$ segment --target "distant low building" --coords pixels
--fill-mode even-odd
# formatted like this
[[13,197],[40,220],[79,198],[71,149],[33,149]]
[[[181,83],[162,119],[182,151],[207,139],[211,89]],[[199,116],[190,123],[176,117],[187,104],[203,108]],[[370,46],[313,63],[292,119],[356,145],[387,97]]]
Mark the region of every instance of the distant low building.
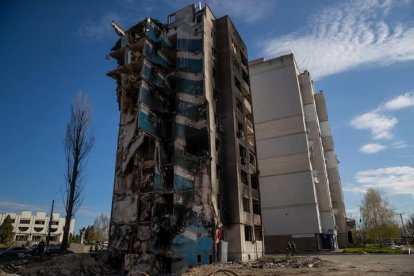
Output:
[[[24,211],[20,214],[12,213],[6,213],[0,214],[0,226],[8,215],[11,217],[13,226],[14,227],[13,234],[13,241],[27,241],[38,242],[42,240],[46,240],[48,233],[48,229],[49,225],[50,217],[46,216],[46,212],[36,212],[36,215],[32,215],[32,211]],[[59,213],[53,213],[51,224],[51,242],[61,242],[63,235],[63,230],[65,223],[65,217],[61,217]],[[72,218],[70,228],[70,233],[73,234],[75,220]]]

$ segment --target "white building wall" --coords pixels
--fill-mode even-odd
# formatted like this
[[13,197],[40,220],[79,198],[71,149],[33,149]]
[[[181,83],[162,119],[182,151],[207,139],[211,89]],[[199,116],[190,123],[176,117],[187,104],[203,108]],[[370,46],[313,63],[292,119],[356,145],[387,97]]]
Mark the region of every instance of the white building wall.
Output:
[[303,235],[321,233],[322,229],[318,206],[318,199],[310,159],[309,142],[298,78],[298,72],[292,56],[287,56],[279,59],[262,62],[250,62],[250,76],[255,117],[258,164],[260,172],[260,186],[263,223],[265,236],[298,234]]
[[[46,214],[46,212],[37,212],[34,216],[31,211],[24,211],[20,214],[12,213],[6,213],[0,214],[0,225],[9,214],[13,222],[14,241],[30,241],[37,242],[42,240],[46,240],[48,232],[49,223],[50,219]],[[52,241],[61,242],[63,237],[63,230],[65,223],[65,218],[61,217],[59,213],[53,213],[53,218],[51,228],[51,237]],[[73,236],[75,219],[71,219],[70,232]]]

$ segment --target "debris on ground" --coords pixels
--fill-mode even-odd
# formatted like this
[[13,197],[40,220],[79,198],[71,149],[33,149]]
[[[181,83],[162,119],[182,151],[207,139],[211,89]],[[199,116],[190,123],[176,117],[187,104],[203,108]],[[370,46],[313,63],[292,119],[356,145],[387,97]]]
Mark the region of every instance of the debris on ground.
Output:
[[289,274],[289,271],[295,272],[293,274],[299,273],[298,269],[304,269],[319,268],[322,264],[322,260],[317,257],[289,257],[291,258],[282,257],[266,256],[254,261],[248,262],[232,261],[234,262],[212,264],[194,267],[184,274],[185,276],[206,275],[204,276],[233,275],[274,275],[275,272],[285,272]]
[[77,275],[123,275],[120,271],[120,265],[116,264],[116,261],[107,253],[84,253],[82,254],[70,254],[45,257],[38,257],[18,258],[11,260],[6,263],[0,263],[0,276],[23,275],[33,275],[39,276],[60,275],[68,276]]

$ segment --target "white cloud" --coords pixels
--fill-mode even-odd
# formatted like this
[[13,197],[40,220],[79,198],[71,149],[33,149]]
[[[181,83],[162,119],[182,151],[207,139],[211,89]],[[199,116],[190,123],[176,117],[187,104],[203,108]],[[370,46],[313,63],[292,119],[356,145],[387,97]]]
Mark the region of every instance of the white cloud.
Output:
[[326,76],[364,66],[383,66],[398,62],[414,60],[414,25],[412,21],[408,24],[398,23],[390,24],[387,20],[387,16],[390,11],[398,10],[400,12],[404,12],[402,5],[408,5],[397,1],[362,0],[358,1],[350,1],[325,8],[318,14],[314,15],[307,25],[308,27],[291,34],[266,40],[259,44],[264,56],[270,56],[283,51],[290,50],[294,53],[299,65],[303,68],[307,68],[311,73],[314,79],[319,79]]
[[381,144],[375,143],[370,143],[365,145],[360,148],[360,151],[364,153],[371,154],[379,152],[385,150],[387,147]]
[[[82,21],[78,29],[78,33],[81,37],[101,40],[103,39],[116,37],[115,33],[112,29],[110,21],[114,20],[126,29],[146,17],[151,17],[160,5],[167,5],[167,12],[173,12],[190,4],[187,0],[169,0],[165,1],[145,0],[121,0],[113,11],[102,15],[94,20],[89,19]],[[262,18],[270,15],[274,10],[276,3],[274,0],[208,0],[201,2],[208,4],[212,9],[216,16],[229,15],[233,18],[236,18],[246,23],[254,23],[259,22]],[[156,18],[162,22],[165,22],[167,14],[162,18]],[[198,3],[196,0],[192,3]]]
[[388,115],[380,114],[378,110],[375,110],[370,112],[364,113],[353,118],[350,123],[352,127],[358,129],[362,129],[369,130],[373,136],[374,139],[391,139],[393,136],[391,132],[392,130],[398,122],[397,118]]
[[6,212],[23,211],[45,211],[49,208],[46,206],[38,205],[21,203],[5,199],[0,199],[0,208]]
[[[152,0],[123,0],[116,4],[119,4],[110,12],[104,13],[94,19],[89,18],[81,22],[77,31],[78,35],[84,38],[99,40],[108,39],[112,39],[114,42],[117,36],[112,28],[111,23],[113,20],[126,29],[130,27],[146,17],[151,15],[152,11],[155,9],[156,3]],[[166,18],[160,18],[161,22]]]
[[[50,212],[50,206],[33,204],[29,204],[17,202],[12,200],[4,199],[0,199],[0,209],[4,212],[11,212],[32,211],[32,213],[39,212]],[[92,217],[97,217],[102,213],[97,210],[93,208],[85,206],[81,206],[78,211],[77,215]],[[65,211],[62,204],[55,204],[54,212],[58,212],[64,215]]]
[[394,149],[400,149],[410,147],[410,145],[408,145],[406,141],[398,141],[393,143],[392,142],[391,147]]
[[[390,115],[391,112],[397,110],[410,107],[414,107],[414,92],[408,92],[403,94],[396,96],[382,104],[374,110],[353,117],[350,122],[350,125],[356,129],[369,130],[374,139],[390,139],[394,137],[392,132],[394,128],[398,123],[398,119],[392,115]],[[369,144],[360,148],[360,151],[367,153],[372,153],[385,149],[378,147],[372,147],[377,144]],[[390,145],[390,148],[395,149],[399,149],[409,147],[409,145],[404,141],[396,141]]]
[[112,29],[111,24],[112,20],[119,22],[119,16],[115,13],[109,13],[100,17],[97,21],[89,20],[82,22],[78,29],[78,35],[85,38],[90,38],[99,40],[111,37],[116,38],[115,31]]
[[414,168],[409,166],[397,166],[393,167],[389,167],[369,170],[360,171],[356,173],[355,177],[357,184],[353,185],[349,185],[343,189],[346,191],[357,192],[365,192],[369,188],[378,188],[390,194],[406,194],[414,196]]
[[396,110],[405,108],[410,107],[414,107],[414,95],[412,92],[408,92],[406,93],[393,98],[385,103],[384,106],[385,109],[390,110]]

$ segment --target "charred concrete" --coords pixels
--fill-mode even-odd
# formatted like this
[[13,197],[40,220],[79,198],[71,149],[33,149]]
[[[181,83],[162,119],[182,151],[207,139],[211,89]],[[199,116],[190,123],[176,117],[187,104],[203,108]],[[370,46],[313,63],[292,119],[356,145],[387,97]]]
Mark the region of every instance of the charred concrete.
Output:
[[180,273],[189,267],[217,261],[219,250],[226,247],[219,244],[228,244],[229,258],[243,260],[254,259],[262,256],[260,200],[257,178],[255,141],[246,48],[228,16],[216,20],[208,6],[197,8],[191,5],[170,15],[165,24],[151,18],[146,18],[126,31],[115,25],[120,38],[109,53],[118,63],[117,68],[107,74],[117,81],[117,97],[120,113],[120,120],[111,218],[109,247],[113,252],[124,255],[125,270],[157,273]]

